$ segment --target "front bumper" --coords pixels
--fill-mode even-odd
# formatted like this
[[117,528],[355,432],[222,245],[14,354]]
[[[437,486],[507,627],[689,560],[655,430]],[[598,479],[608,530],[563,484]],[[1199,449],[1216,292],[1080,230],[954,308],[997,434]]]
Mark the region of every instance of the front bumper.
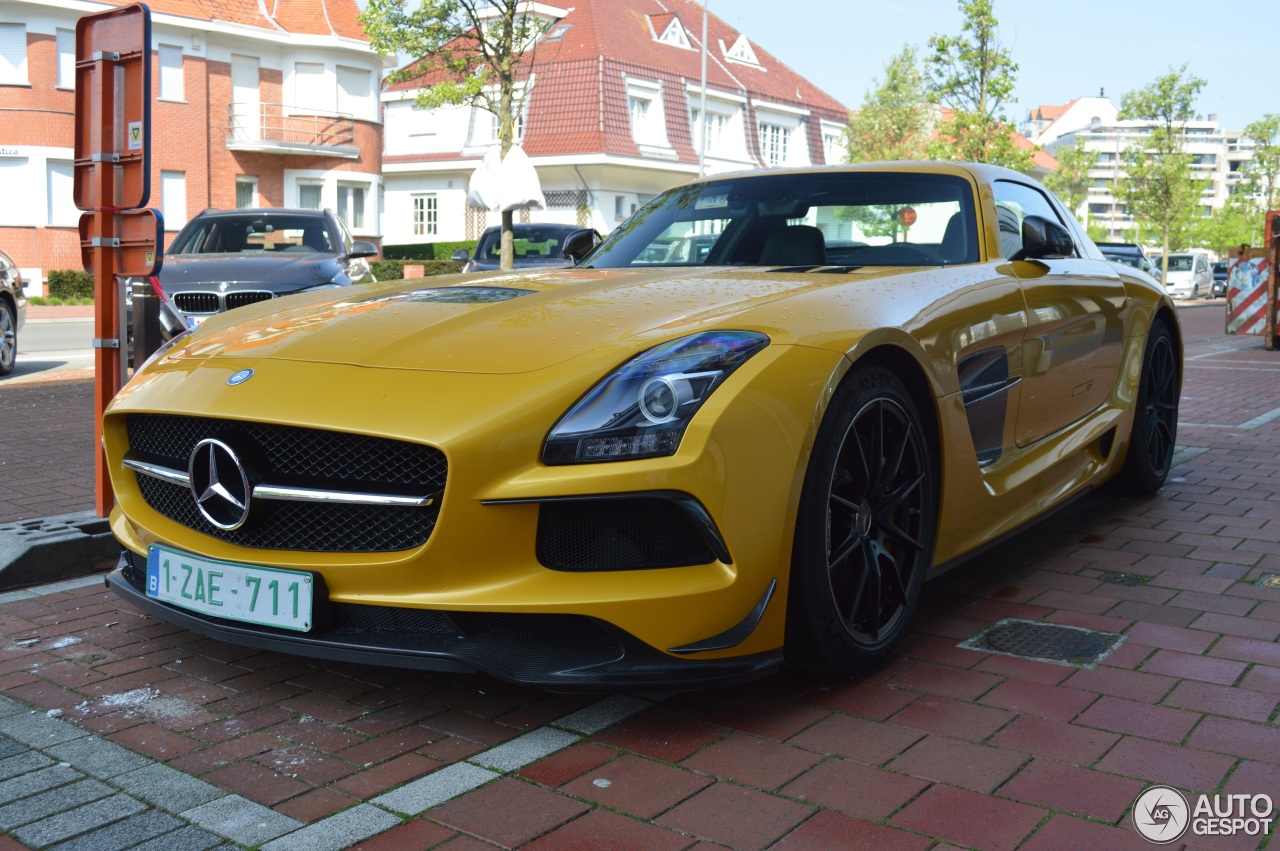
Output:
[[145,561],[125,550],[115,571],[105,577],[106,586],[129,603],[167,622],[228,643],[330,660],[456,673],[482,672],[506,681],[564,692],[608,692],[634,689],[672,691],[729,686],[773,673],[782,663],[781,651],[722,659],[686,660],[663,654],[615,626],[588,616],[428,611],[348,604],[334,608],[327,621],[305,634],[245,624],[199,614],[152,599],[144,594]]

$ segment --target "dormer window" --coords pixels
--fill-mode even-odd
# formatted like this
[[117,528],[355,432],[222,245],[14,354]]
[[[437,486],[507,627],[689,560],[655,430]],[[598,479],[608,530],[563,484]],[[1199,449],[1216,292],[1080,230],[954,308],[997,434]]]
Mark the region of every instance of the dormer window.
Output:
[[656,39],[661,43],[688,49],[692,48],[685,29],[680,22],[678,17],[672,16],[670,21],[660,35]]
[[669,148],[661,85],[634,78],[626,78],[627,102],[633,140],[641,147],[660,148]]
[[546,40],[549,41],[560,41],[568,31],[572,28],[573,24],[562,24],[557,26],[547,35]]
[[750,43],[745,35],[740,35],[731,48],[724,51],[725,57],[731,60],[759,67],[760,63]]

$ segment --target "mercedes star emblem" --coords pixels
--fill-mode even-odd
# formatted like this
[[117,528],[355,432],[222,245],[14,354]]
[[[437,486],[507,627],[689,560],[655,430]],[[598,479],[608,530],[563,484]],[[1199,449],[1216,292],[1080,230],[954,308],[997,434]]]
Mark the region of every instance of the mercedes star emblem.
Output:
[[211,523],[222,530],[234,530],[242,526],[248,516],[251,491],[246,472],[238,457],[230,447],[218,440],[209,438],[200,441],[191,452],[189,463],[189,473],[191,490],[200,513]]
[[237,371],[227,379],[227,384],[231,386],[236,386],[245,382],[254,375],[254,371],[251,367]]

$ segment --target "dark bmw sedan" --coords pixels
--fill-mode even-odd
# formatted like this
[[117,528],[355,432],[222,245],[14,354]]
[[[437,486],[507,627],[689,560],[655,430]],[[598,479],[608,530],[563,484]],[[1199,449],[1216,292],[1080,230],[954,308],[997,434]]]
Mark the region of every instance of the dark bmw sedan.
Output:
[[379,251],[371,242],[354,240],[342,219],[331,210],[253,208],[229,210],[207,209],[188,222],[168,248],[159,277],[164,290],[171,296],[178,309],[197,323],[207,316],[248,304],[296,293],[348,285],[372,279],[367,259]]

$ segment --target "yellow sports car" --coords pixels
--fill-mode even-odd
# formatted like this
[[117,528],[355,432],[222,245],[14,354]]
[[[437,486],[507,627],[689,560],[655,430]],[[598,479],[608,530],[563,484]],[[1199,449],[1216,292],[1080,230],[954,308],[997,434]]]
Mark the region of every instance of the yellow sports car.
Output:
[[573,268],[388,282],[301,295],[224,313],[165,346],[124,388],[105,415],[104,439],[117,505],[110,523],[125,552],[107,582],[121,596],[163,620],[230,642],[330,659],[492,675],[557,690],[680,689],[730,683],[770,672],[784,661],[813,670],[850,674],[882,660],[904,631],[925,579],[1111,479],[1130,492],[1155,492],[1172,465],[1182,368],[1180,330],[1172,302],[1148,275],[1109,264],[1069,213],[1033,179],[981,165],[898,163],[730,174],[691,182],[653,199]]

